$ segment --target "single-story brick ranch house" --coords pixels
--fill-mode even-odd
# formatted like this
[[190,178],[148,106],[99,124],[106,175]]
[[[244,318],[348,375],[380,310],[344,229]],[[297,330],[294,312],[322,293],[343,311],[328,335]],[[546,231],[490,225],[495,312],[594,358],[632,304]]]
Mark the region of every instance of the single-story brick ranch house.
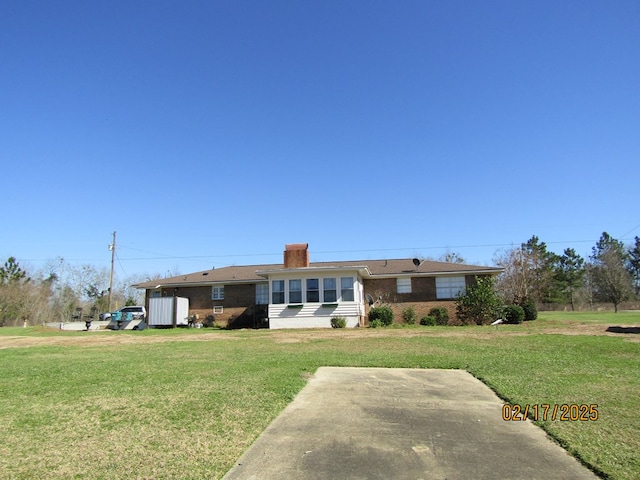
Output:
[[409,259],[393,259],[325,262],[309,262],[308,244],[290,244],[285,246],[283,264],[235,266],[214,269],[141,283],[134,286],[145,291],[145,301],[148,312],[150,299],[157,297],[185,297],[189,299],[189,315],[198,314],[199,320],[233,328],[249,327],[287,328],[330,327],[331,318],[338,316],[346,318],[348,327],[365,326],[370,306],[387,305],[393,309],[396,322],[402,321],[401,311],[406,307],[413,306],[419,319],[436,306],[444,306],[450,311],[450,317],[455,318],[455,297],[476,282],[476,277],[496,275],[502,272],[501,268]]

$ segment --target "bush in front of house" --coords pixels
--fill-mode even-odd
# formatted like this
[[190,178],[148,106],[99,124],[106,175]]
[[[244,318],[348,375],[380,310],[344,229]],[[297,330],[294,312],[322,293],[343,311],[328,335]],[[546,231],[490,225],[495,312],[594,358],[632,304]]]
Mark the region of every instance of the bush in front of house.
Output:
[[370,309],[369,314],[369,324],[374,328],[381,326],[388,326],[392,324],[394,316],[393,312],[390,307],[384,306],[379,307],[374,307]]
[[475,285],[469,286],[465,294],[458,296],[455,302],[457,319],[463,324],[475,324],[479,325],[490,324],[502,315],[503,304],[495,288],[495,279],[492,277],[476,277]]
[[512,324],[519,324],[523,322],[525,318],[525,311],[521,306],[517,305],[509,305],[504,308],[503,314],[505,323]]
[[402,314],[403,319],[407,325],[414,325],[416,321],[417,317],[415,310],[413,307],[407,307],[403,309]]
[[347,323],[346,318],[344,317],[339,316],[331,318],[331,324],[332,328],[345,328]]
[[534,301],[530,300],[524,300],[520,305],[524,311],[524,321],[531,321],[537,319],[538,312]]
[[427,326],[433,326],[437,325],[437,319],[433,316],[429,315],[421,318],[420,323],[420,325]]
[[434,317],[437,325],[447,325],[449,318],[448,310],[444,307],[434,307],[429,311],[429,316]]

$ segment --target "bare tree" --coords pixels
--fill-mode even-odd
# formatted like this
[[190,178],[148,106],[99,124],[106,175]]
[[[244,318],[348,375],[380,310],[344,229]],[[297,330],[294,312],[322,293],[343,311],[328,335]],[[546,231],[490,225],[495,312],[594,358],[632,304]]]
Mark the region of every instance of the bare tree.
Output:
[[513,248],[500,255],[493,261],[505,270],[498,278],[496,287],[505,301],[520,305],[528,301],[539,303],[549,302],[553,297],[553,283],[554,277],[553,266],[557,255],[548,251],[545,243],[540,241],[536,235],[518,248]]
[[24,318],[27,314],[25,309],[29,306],[28,296],[29,284],[31,280],[20,266],[14,257],[9,257],[2,267],[0,267],[0,326],[15,325],[19,320]]
[[51,316],[51,299],[53,295],[52,285],[56,282],[56,275],[49,275],[45,278],[32,278],[17,262],[14,257],[10,257],[0,270],[0,326],[38,324],[45,323]]
[[442,262],[460,264],[465,264],[466,260],[462,257],[462,255],[456,252],[453,252],[448,250],[444,254],[440,256],[437,260]]
[[133,285],[154,279],[160,278],[158,275],[154,276],[143,274],[135,274],[128,276],[121,281],[117,283],[116,290],[116,294],[119,299],[122,298],[123,304],[130,305],[141,305],[144,301],[144,291],[134,288]]
[[496,264],[504,269],[497,279],[495,285],[496,289],[505,302],[517,304],[530,296],[531,286],[531,273],[527,267],[527,263],[524,257],[524,252],[519,248],[513,248],[500,254],[493,260]]
[[596,299],[606,302],[613,303],[615,312],[617,312],[620,304],[632,296],[633,292],[633,283],[631,275],[625,266],[627,259],[627,254],[622,243],[610,236],[607,232],[604,231],[600,239],[592,250],[591,258],[594,290]]

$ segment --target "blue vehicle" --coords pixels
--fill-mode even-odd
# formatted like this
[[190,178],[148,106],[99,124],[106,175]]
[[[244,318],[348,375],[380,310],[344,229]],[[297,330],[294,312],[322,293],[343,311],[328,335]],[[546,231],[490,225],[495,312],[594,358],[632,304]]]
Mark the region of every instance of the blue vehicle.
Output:
[[[144,306],[126,306],[114,312],[108,312],[100,314],[99,319],[102,321],[109,320],[121,321],[144,320],[146,319],[146,310]],[[118,320],[114,317],[118,317]]]

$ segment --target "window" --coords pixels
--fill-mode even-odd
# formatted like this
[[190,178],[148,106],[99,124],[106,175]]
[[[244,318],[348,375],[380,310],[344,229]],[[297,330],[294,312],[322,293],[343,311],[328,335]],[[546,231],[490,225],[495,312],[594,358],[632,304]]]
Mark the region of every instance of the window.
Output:
[[264,305],[269,303],[269,293],[268,284],[256,284],[255,299],[256,305]]
[[328,303],[337,301],[336,278],[324,278],[323,280],[324,294],[323,301]]
[[302,281],[298,279],[290,279],[289,282],[289,303],[302,303]]
[[319,279],[306,279],[306,301],[310,303],[319,303]]
[[342,301],[354,301],[354,284],[353,277],[341,277],[341,297]]
[[397,281],[397,293],[412,293],[411,279],[412,278],[398,278]]
[[284,288],[285,284],[284,280],[273,280],[272,283],[272,304],[283,304],[285,301],[285,295]]
[[214,300],[224,300],[224,286],[213,286],[212,289],[212,294],[211,298]]
[[459,277],[436,277],[436,295],[438,299],[450,299],[455,298],[459,295],[464,295],[466,291],[466,285],[464,275]]
[[223,306],[214,306],[213,309],[213,313],[216,314],[223,314],[224,310]]

